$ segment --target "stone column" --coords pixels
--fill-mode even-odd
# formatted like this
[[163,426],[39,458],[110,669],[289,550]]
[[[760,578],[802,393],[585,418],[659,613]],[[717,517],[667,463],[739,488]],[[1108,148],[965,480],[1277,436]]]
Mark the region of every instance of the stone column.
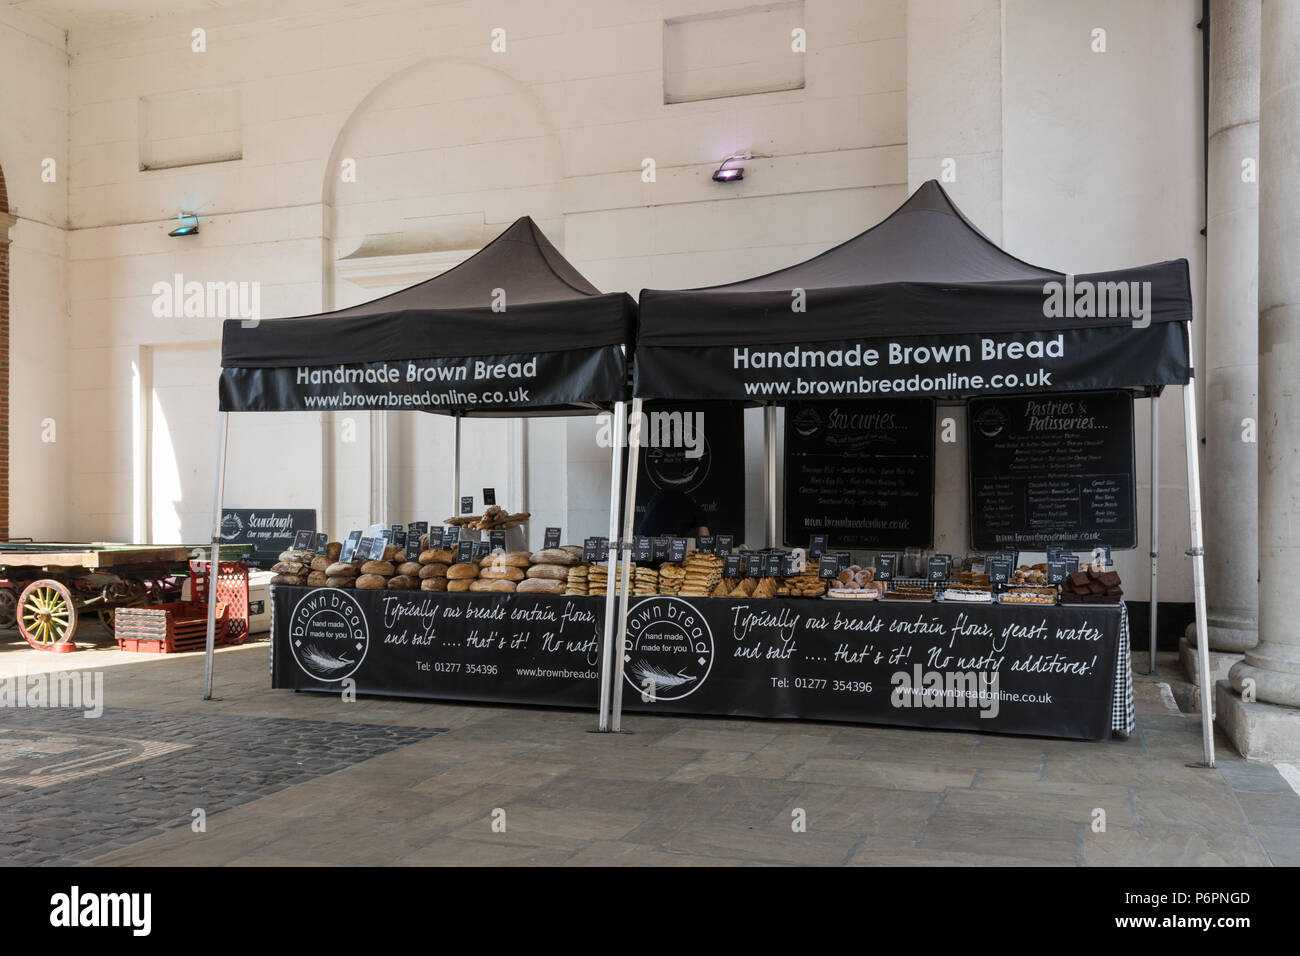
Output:
[[[1257,164],[1259,155],[1260,0],[1212,0],[1210,17],[1210,84],[1208,124],[1206,326],[1205,365],[1206,389],[1203,503],[1205,522],[1209,647],[1223,653],[1212,656],[1212,676],[1223,677],[1244,650],[1258,643],[1257,614],[1258,599],[1257,444],[1246,439],[1244,421],[1257,422],[1258,342],[1258,246],[1259,234],[1257,168],[1245,168],[1242,163]],[[1189,678],[1197,682],[1195,622],[1187,630],[1182,656]]]
[[1263,0],[1261,27],[1259,257],[1259,494],[1260,569],[1259,644],[1229,671],[1233,690],[1251,689],[1258,703],[1234,701],[1221,684],[1217,699],[1230,705],[1221,720],[1244,756],[1268,759],[1300,757],[1300,678],[1300,616],[1295,607],[1295,570],[1300,558],[1300,237],[1300,55],[1300,4],[1290,0]]

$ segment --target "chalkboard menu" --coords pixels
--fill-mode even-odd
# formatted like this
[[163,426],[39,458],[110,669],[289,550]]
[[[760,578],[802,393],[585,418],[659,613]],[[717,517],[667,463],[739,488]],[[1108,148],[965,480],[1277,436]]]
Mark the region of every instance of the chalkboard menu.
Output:
[[903,400],[790,403],[785,413],[785,545],[803,545],[815,534],[825,534],[835,547],[928,546],[933,544],[934,402],[929,400]]
[[1128,392],[1110,391],[1039,396],[971,399],[969,410],[969,455],[972,544],[975,550],[1090,550],[1099,544],[1119,548],[1136,548],[1136,500],[1132,396]]
[[223,544],[236,544],[251,545],[254,550],[247,560],[253,566],[260,564],[270,565],[276,562],[280,553],[293,547],[301,531],[304,535],[303,549],[312,547],[316,525],[316,511],[307,509],[223,509],[220,530],[220,539]]

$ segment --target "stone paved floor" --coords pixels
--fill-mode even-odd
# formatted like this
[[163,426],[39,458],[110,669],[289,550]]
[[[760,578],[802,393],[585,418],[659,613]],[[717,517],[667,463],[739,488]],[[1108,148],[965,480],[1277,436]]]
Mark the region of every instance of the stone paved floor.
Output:
[[[102,668],[108,709],[99,721],[52,711],[0,711],[0,862],[85,861],[113,865],[430,864],[698,865],[843,864],[880,865],[1300,865],[1300,798],[1275,767],[1241,762],[1221,737],[1216,771],[1186,768],[1201,757],[1199,720],[1172,710],[1157,684],[1138,676],[1138,734],[1128,741],[1084,742],[802,722],[628,715],[625,736],[591,734],[593,713],[372,698],[347,704],[334,697],[269,690],[266,643],[218,651],[215,701],[201,701],[202,655],[128,655],[107,648],[56,657],[0,640],[0,672]],[[41,787],[15,785],[16,768],[62,746],[82,747],[92,758],[75,779]],[[192,809],[206,810],[206,832],[192,832]],[[186,747],[150,756],[140,742]],[[1105,812],[1105,832],[1091,828],[1099,809]],[[1171,654],[1160,679],[1176,672]]]

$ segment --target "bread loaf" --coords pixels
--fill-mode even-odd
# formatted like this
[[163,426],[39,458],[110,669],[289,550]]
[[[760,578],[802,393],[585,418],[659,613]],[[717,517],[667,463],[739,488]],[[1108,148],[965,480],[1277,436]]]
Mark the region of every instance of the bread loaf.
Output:
[[385,561],[372,561],[365,562],[361,567],[359,572],[363,575],[376,575],[391,576],[396,573],[396,568],[391,562]]
[[281,553],[278,559],[281,562],[296,562],[308,565],[315,556],[314,550],[310,549],[290,549]]
[[530,554],[526,552],[504,552],[487,555],[479,561],[481,567],[510,567],[527,568],[530,562]]
[[458,563],[450,565],[447,572],[447,577],[453,580],[470,579],[477,578],[479,573],[479,567],[472,563]]
[[490,580],[479,579],[470,582],[469,590],[472,592],[496,592],[509,593],[516,591],[516,586],[515,582],[507,580]]
[[306,585],[313,587],[325,587],[327,578],[323,571],[313,571],[307,576]]
[[325,586],[335,588],[353,588],[355,583],[355,578],[351,576],[327,576],[325,580]]
[[422,566],[417,562],[407,561],[397,567],[397,574],[406,576],[419,577]]
[[568,575],[568,567],[554,564],[535,564],[527,570],[527,577],[531,579],[550,579],[560,581],[567,581]]
[[321,555],[314,558],[310,566],[311,570],[315,572],[325,572],[333,562],[326,556]]
[[413,590],[419,588],[419,579],[415,577],[403,575],[396,575],[388,580],[387,585],[388,589],[399,590]]
[[387,582],[387,578],[381,575],[375,574],[363,574],[355,579],[355,588],[363,590],[370,590],[385,589]]
[[420,589],[424,591],[447,591],[449,582],[445,577],[430,577],[420,580]]
[[565,566],[571,566],[578,562],[580,555],[576,556],[561,547],[551,549],[544,549],[533,553],[531,559],[533,564],[547,564]]
[[469,592],[471,584],[475,581],[468,579],[447,579],[447,592]]
[[342,547],[342,543],[335,541],[327,543],[325,555],[331,562],[338,560],[341,555]]
[[439,548],[424,550],[419,556],[419,563],[424,564],[436,563],[449,564],[454,563],[454,556],[452,550]]
[[395,563],[401,563],[405,561],[406,557],[404,549],[398,547],[393,545],[390,545],[384,548],[383,560]]
[[359,565],[355,562],[334,562],[325,569],[326,576],[339,577],[345,576],[354,577],[359,573]]
[[498,567],[494,566],[481,569],[479,574],[479,578],[489,580],[496,580],[519,581],[523,580],[525,576],[524,570],[519,567]]
[[304,574],[308,571],[308,566],[301,562],[295,560],[283,561],[283,560],[272,566],[271,571],[276,574],[289,575],[299,575]]
[[418,574],[421,579],[436,578],[446,578],[449,566],[443,563],[433,563],[421,565]]
[[565,593],[566,584],[564,581],[544,578],[530,578],[519,583],[516,588],[518,593],[526,593],[559,595]]
[[301,586],[307,584],[307,578],[303,575],[294,575],[281,573],[273,576],[270,582],[273,585],[286,585]]

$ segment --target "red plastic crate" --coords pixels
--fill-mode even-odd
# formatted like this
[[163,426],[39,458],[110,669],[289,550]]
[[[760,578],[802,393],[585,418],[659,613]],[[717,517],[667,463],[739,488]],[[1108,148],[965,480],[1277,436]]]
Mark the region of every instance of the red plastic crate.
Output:
[[[115,636],[120,650],[150,653],[171,653],[206,649],[207,605],[181,602],[154,606],[120,608],[115,612],[114,623]],[[219,601],[217,609],[215,644],[228,643],[228,608]]]
[[[219,643],[242,644],[249,634],[249,574],[247,564],[241,561],[233,562],[219,562],[216,595],[218,601],[226,605],[229,616],[229,626],[227,639]],[[211,562],[200,560],[190,560],[191,582],[191,599],[194,603],[206,605],[208,598],[208,567]]]

